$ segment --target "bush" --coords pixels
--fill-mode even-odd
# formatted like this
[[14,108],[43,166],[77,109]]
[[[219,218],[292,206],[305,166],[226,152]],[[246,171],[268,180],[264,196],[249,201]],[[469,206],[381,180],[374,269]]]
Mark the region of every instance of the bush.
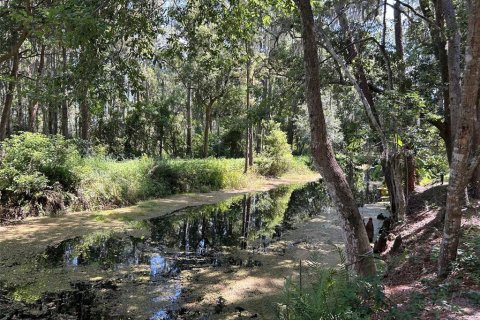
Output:
[[3,148],[3,154],[0,165],[0,189],[2,196],[2,203],[7,203],[14,206],[19,205],[24,205],[33,199],[41,197],[45,190],[62,190],[69,191],[74,190],[79,178],[74,172],[74,168],[81,160],[80,156],[74,146],[60,136],[55,136],[50,138],[42,134],[25,132],[14,136],[4,141]]
[[480,230],[476,229],[471,229],[462,235],[462,240],[458,250],[457,260],[453,264],[453,271],[461,277],[469,278],[478,285],[480,285],[480,268],[478,267],[480,264]]
[[287,141],[286,134],[280,128],[279,124],[274,122],[269,122],[270,130],[269,134],[266,136],[264,141],[265,149],[259,157],[255,161],[257,170],[261,175],[268,176],[280,176],[288,172],[293,163],[293,157],[291,153],[291,148]]

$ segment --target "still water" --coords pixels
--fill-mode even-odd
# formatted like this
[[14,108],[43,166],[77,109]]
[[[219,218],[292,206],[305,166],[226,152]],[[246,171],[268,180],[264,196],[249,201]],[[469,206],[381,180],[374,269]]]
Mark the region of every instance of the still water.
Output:
[[[271,244],[281,239],[284,231],[292,228],[329,208],[329,201],[322,183],[316,182],[303,185],[283,186],[270,191],[237,196],[216,204],[185,208],[169,215],[144,221],[136,226],[141,235],[130,232],[115,233],[111,232],[96,233],[87,236],[68,239],[54,246],[49,246],[35,262],[39,273],[60,270],[67,278],[73,289],[53,295],[48,295],[48,284],[42,298],[32,304],[25,304],[18,313],[27,317],[32,310],[46,318],[79,319],[89,319],[136,318],[135,313],[139,312],[151,319],[175,319],[187,312],[181,303],[190,289],[182,286],[179,276],[183,271],[195,268],[218,268],[229,264],[242,268],[262,268],[261,263],[253,258],[240,258],[231,254],[231,249],[252,252],[266,252]],[[119,307],[129,303],[132,308]],[[4,319],[14,319],[8,316]]]

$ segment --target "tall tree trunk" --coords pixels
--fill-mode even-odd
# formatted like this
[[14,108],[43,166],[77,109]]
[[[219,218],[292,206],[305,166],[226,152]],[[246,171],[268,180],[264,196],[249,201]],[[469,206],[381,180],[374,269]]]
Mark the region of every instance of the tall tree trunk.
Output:
[[[460,234],[463,199],[463,193],[473,171],[479,163],[478,145],[472,145],[477,112],[480,90],[480,0],[472,0],[471,5],[470,16],[468,28],[467,45],[465,56],[465,70],[461,103],[454,108],[456,115],[455,137],[448,189],[445,222],[439,258],[438,275],[442,277],[448,273],[451,263],[456,260]],[[449,62],[455,66],[461,62],[451,61],[460,57],[459,52],[455,52],[457,39],[450,37],[449,41],[454,42],[448,46],[454,50],[448,52],[449,56]],[[444,0],[445,15],[455,18],[455,14],[451,0]],[[450,73],[459,72],[458,67],[449,68]],[[460,75],[450,75],[450,79],[458,79]],[[449,25],[450,29],[455,24],[450,21]],[[454,84],[449,90],[457,90]],[[449,30],[455,34],[459,32],[455,30]]]
[[[248,163],[251,168],[253,165],[253,159],[254,155],[253,150],[253,134],[254,136],[252,121],[248,119],[248,137],[249,141],[248,146],[249,150],[248,155],[249,155],[248,159]],[[249,58],[247,69],[247,113],[250,108],[251,101],[250,100],[250,89],[252,80],[251,77],[251,62]]]
[[80,102],[80,134],[80,138],[84,140],[89,140],[90,118],[90,113],[88,101],[88,87],[85,87]]
[[158,130],[158,135],[159,153],[159,157],[161,158],[163,157],[164,141],[164,126],[165,125],[161,124],[159,129]]
[[[257,123],[256,136],[256,153],[259,154],[262,152],[263,130],[264,131],[261,120]],[[267,103],[268,96],[268,79],[266,76],[262,81],[263,90],[262,91],[262,103],[267,106],[268,102]]]
[[303,39],[305,70],[306,98],[310,121],[312,148],[312,154],[316,164],[328,187],[327,189],[339,213],[343,219],[343,226],[345,234],[347,258],[349,262],[359,274],[366,276],[375,275],[375,266],[367,234],[351,190],[343,172],[336,160],[332,146],[327,136],[326,124],[321,100],[319,62],[318,58],[313,14],[310,1],[296,0],[295,2],[300,12],[303,28]]
[[[471,189],[472,193],[472,197],[476,199],[480,199],[480,163],[474,170],[470,181],[469,182]],[[480,94],[477,101],[477,106],[474,119],[474,131],[473,142],[472,142],[474,146],[480,146]]]
[[446,41],[444,36],[445,32],[444,27],[444,18],[443,13],[442,0],[433,0],[435,12],[435,14],[432,13],[428,0],[420,0],[419,2],[423,15],[429,19],[428,25],[434,49],[435,49],[434,53],[439,65],[441,79],[442,95],[443,117],[443,121],[430,121],[439,131],[440,137],[444,140],[447,152],[448,162],[451,163],[452,148],[451,129],[450,102],[449,89],[448,85],[449,81],[448,60],[446,48]]
[[[395,44],[396,59],[398,62],[398,91],[402,96],[405,95],[410,86],[406,83],[404,58],[403,39],[403,30],[400,7],[400,1],[396,0],[394,7],[394,22]],[[408,199],[408,194],[414,190],[415,186],[415,158],[412,151],[411,152],[406,145],[404,151],[405,161],[403,166],[401,166],[401,159],[398,159],[396,171],[403,167],[404,171],[403,178],[400,171],[398,178],[405,181],[404,197],[406,202]],[[412,107],[407,103],[405,106],[408,109]],[[402,203],[397,203],[396,206],[402,206]],[[396,201],[397,199],[393,197],[392,201]]]
[[406,171],[406,193],[407,195],[411,193],[415,190],[416,180],[416,166],[415,155],[412,150],[407,147],[406,150],[406,165],[405,163]]
[[406,210],[406,202],[404,196],[399,198],[399,194],[404,195],[404,188],[402,183],[403,179],[402,172],[402,153],[393,153],[388,157],[382,157],[382,165],[389,194],[391,209],[394,221],[403,221]]
[[67,51],[65,47],[62,47],[62,59],[63,57],[62,64],[63,62],[62,69],[63,74],[62,81],[63,95],[64,95],[61,108],[61,131],[63,136],[65,137],[69,137],[68,122],[68,103],[67,84],[66,86],[67,78]]
[[214,102],[211,101],[206,105],[205,110],[205,116],[204,131],[203,152],[203,157],[206,158],[208,157],[209,141],[209,135],[211,123],[212,110],[213,104]]
[[287,126],[287,143],[291,145],[293,150],[294,139],[294,137],[295,125],[293,115],[297,114],[297,103],[296,99],[293,99],[292,102],[292,115],[288,117]]
[[25,117],[25,113],[23,100],[22,95],[23,97],[21,83],[17,83],[17,103],[18,107],[16,121],[17,119],[17,126],[20,131],[25,131],[27,128],[27,123]]
[[394,6],[394,14],[395,44],[395,48],[396,54],[399,60],[403,60],[403,45],[402,38],[403,40],[402,27],[402,23],[400,7],[400,1],[396,0]]
[[244,173],[246,173],[248,172],[249,162],[249,141],[250,143],[249,134],[249,129],[248,125],[247,125],[245,137],[245,141],[244,160]]
[[5,140],[7,133],[7,129],[9,125],[15,89],[17,78],[18,77],[19,59],[20,59],[18,51],[12,55],[12,66],[8,83],[7,94],[6,92],[5,102],[0,121],[0,141]]
[[42,45],[40,55],[39,63],[37,71],[37,78],[35,84],[35,92],[34,97],[32,97],[29,113],[29,117],[28,130],[32,132],[36,132],[37,122],[37,118],[39,106],[38,97],[40,89],[41,81],[42,81],[41,76],[42,78],[45,62],[45,45]]
[[[251,62],[248,58],[246,68],[246,115],[247,113],[246,122],[246,131],[245,156],[244,173],[247,173],[248,167],[253,165],[253,155],[251,154],[253,149],[252,142],[252,137],[250,121],[249,117],[250,105],[250,68]],[[247,47],[247,54],[249,53],[248,46]]]
[[192,108],[191,104],[192,100],[192,90],[190,82],[189,81],[187,88],[186,114],[187,121],[186,142],[186,155],[191,158],[193,156],[192,151]]
[[450,131],[450,136],[451,141],[455,141],[455,137],[459,113],[456,109],[459,108],[461,101],[461,85],[460,81],[461,71],[460,63],[461,55],[461,37],[456,19],[456,14],[454,6],[451,0],[441,0],[446,24],[447,26],[447,34],[448,40],[447,44],[448,48],[448,56],[447,56],[449,75],[448,83],[450,103],[449,104],[451,112],[450,113],[450,118],[451,128],[455,129]]

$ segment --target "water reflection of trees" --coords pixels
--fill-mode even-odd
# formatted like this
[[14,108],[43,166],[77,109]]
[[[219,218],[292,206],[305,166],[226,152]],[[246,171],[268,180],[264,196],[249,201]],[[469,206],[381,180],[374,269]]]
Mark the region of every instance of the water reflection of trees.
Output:
[[[235,247],[246,249],[252,246],[265,246],[270,239],[280,235],[283,229],[288,229],[320,212],[329,204],[324,185],[320,183],[310,183],[302,187],[294,186],[284,186],[268,192],[244,195],[218,204],[190,208],[178,215],[153,219],[147,224],[151,232],[151,239],[147,240],[149,246],[158,247],[167,247],[175,251],[195,254],[199,256],[206,254],[212,249],[220,250],[224,247]],[[44,264],[57,264],[62,263],[68,267],[76,267],[80,265],[96,262],[105,268],[115,268],[122,265],[138,264],[149,259],[139,247],[144,247],[146,239],[137,238],[124,234],[118,234],[111,232],[93,234],[88,236],[66,240],[56,246],[49,247],[40,261]]]
[[280,225],[287,229],[319,212],[324,206],[329,203],[323,185],[319,183],[311,183],[302,187],[294,186],[284,186],[268,192],[244,195],[215,205],[208,205],[187,209],[183,214],[151,220],[152,239],[162,243],[169,247],[175,248],[187,252],[205,252],[212,248],[220,249],[225,246],[230,247],[234,246],[246,249],[251,242],[257,239],[271,238],[277,232]]

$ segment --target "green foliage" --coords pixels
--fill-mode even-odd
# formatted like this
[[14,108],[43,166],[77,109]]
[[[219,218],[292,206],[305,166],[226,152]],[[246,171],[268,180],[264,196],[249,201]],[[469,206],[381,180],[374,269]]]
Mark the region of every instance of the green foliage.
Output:
[[462,242],[458,250],[457,255],[457,260],[453,266],[455,273],[463,277],[467,277],[471,279],[478,285],[480,285],[480,268],[478,267],[480,264],[480,230],[471,230],[462,235]]
[[154,165],[154,161],[150,158],[146,157],[142,157],[137,159],[124,161],[119,161],[101,156],[93,156],[84,158],[82,165],[76,168],[80,181],[78,188],[78,192],[83,204],[90,208],[98,208],[108,206],[118,206],[132,204],[140,200],[165,193],[160,186],[153,184],[148,175],[149,172]]
[[78,152],[74,146],[60,136],[55,136],[50,138],[42,134],[26,132],[13,136],[5,141],[3,147],[3,154],[0,165],[0,190],[2,194],[2,200],[6,200],[13,201],[17,204],[22,204],[23,200],[27,200],[46,189],[51,189],[55,186],[59,186],[64,190],[72,190],[78,181],[78,177],[74,172],[74,167],[80,162],[80,157]]
[[383,294],[378,283],[375,279],[367,281],[351,274],[344,268],[328,268],[318,267],[310,286],[306,288],[301,288],[291,279],[287,279],[284,289],[284,301],[280,313],[280,319],[285,320],[330,320],[339,319],[346,320],[350,319],[354,320],[369,319],[377,303],[383,299]]
[[238,188],[247,186],[248,182],[248,177],[242,174],[243,163],[243,159],[219,159],[210,158],[206,159],[176,160],[159,161],[152,171],[152,178],[155,183],[159,183],[164,186],[168,193],[192,192],[216,190],[224,188]]
[[99,156],[85,158],[82,166],[77,168],[80,179],[78,190],[82,203],[86,203],[90,209],[111,206],[121,206],[131,204],[145,199],[183,192],[203,192],[225,188],[239,188],[247,186],[248,177],[242,174],[242,159],[222,159],[166,160],[157,161],[146,156],[137,159],[121,161]]
[[[48,137],[42,134],[30,133],[21,133],[5,141],[3,150],[4,154],[0,166],[0,187],[2,204],[8,207],[22,207],[25,212],[31,213],[32,209],[49,210],[44,208],[38,208],[37,202],[55,200],[58,206],[70,205],[73,210],[94,209],[132,204],[145,199],[183,192],[204,192],[214,190],[240,188],[248,186],[254,176],[243,174],[244,159],[221,159],[161,160],[157,161],[147,156],[129,160],[118,161],[107,156],[107,147],[101,144],[90,149],[93,155],[81,157],[75,145],[59,136]],[[284,142],[287,147],[284,134],[280,131],[274,133],[269,139],[269,150],[273,168],[278,168],[284,159],[281,154],[286,150],[275,146],[276,141]],[[288,164],[282,172],[290,168],[297,173],[308,173],[309,170],[303,158],[293,161],[293,156],[287,155]],[[55,191],[55,195],[48,193]],[[49,203],[42,203],[44,207]]]
[[444,181],[447,182],[449,169],[448,162],[445,156],[431,152],[427,148],[419,150],[419,155],[417,158],[417,164],[418,166],[417,173],[419,177],[419,185],[425,185],[436,182],[440,181],[440,176],[443,172],[444,176]]
[[269,124],[270,128],[270,132],[265,138],[264,145],[265,143],[265,148],[260,157],[257,158],[256,165],[257,170],[261,175],[270,176],[280,176],[286,173],[289,169],[293,162],[293,157],[291,153],[291,148],[287,141],[286,134],[280,129],[280,125],[271,121]]

